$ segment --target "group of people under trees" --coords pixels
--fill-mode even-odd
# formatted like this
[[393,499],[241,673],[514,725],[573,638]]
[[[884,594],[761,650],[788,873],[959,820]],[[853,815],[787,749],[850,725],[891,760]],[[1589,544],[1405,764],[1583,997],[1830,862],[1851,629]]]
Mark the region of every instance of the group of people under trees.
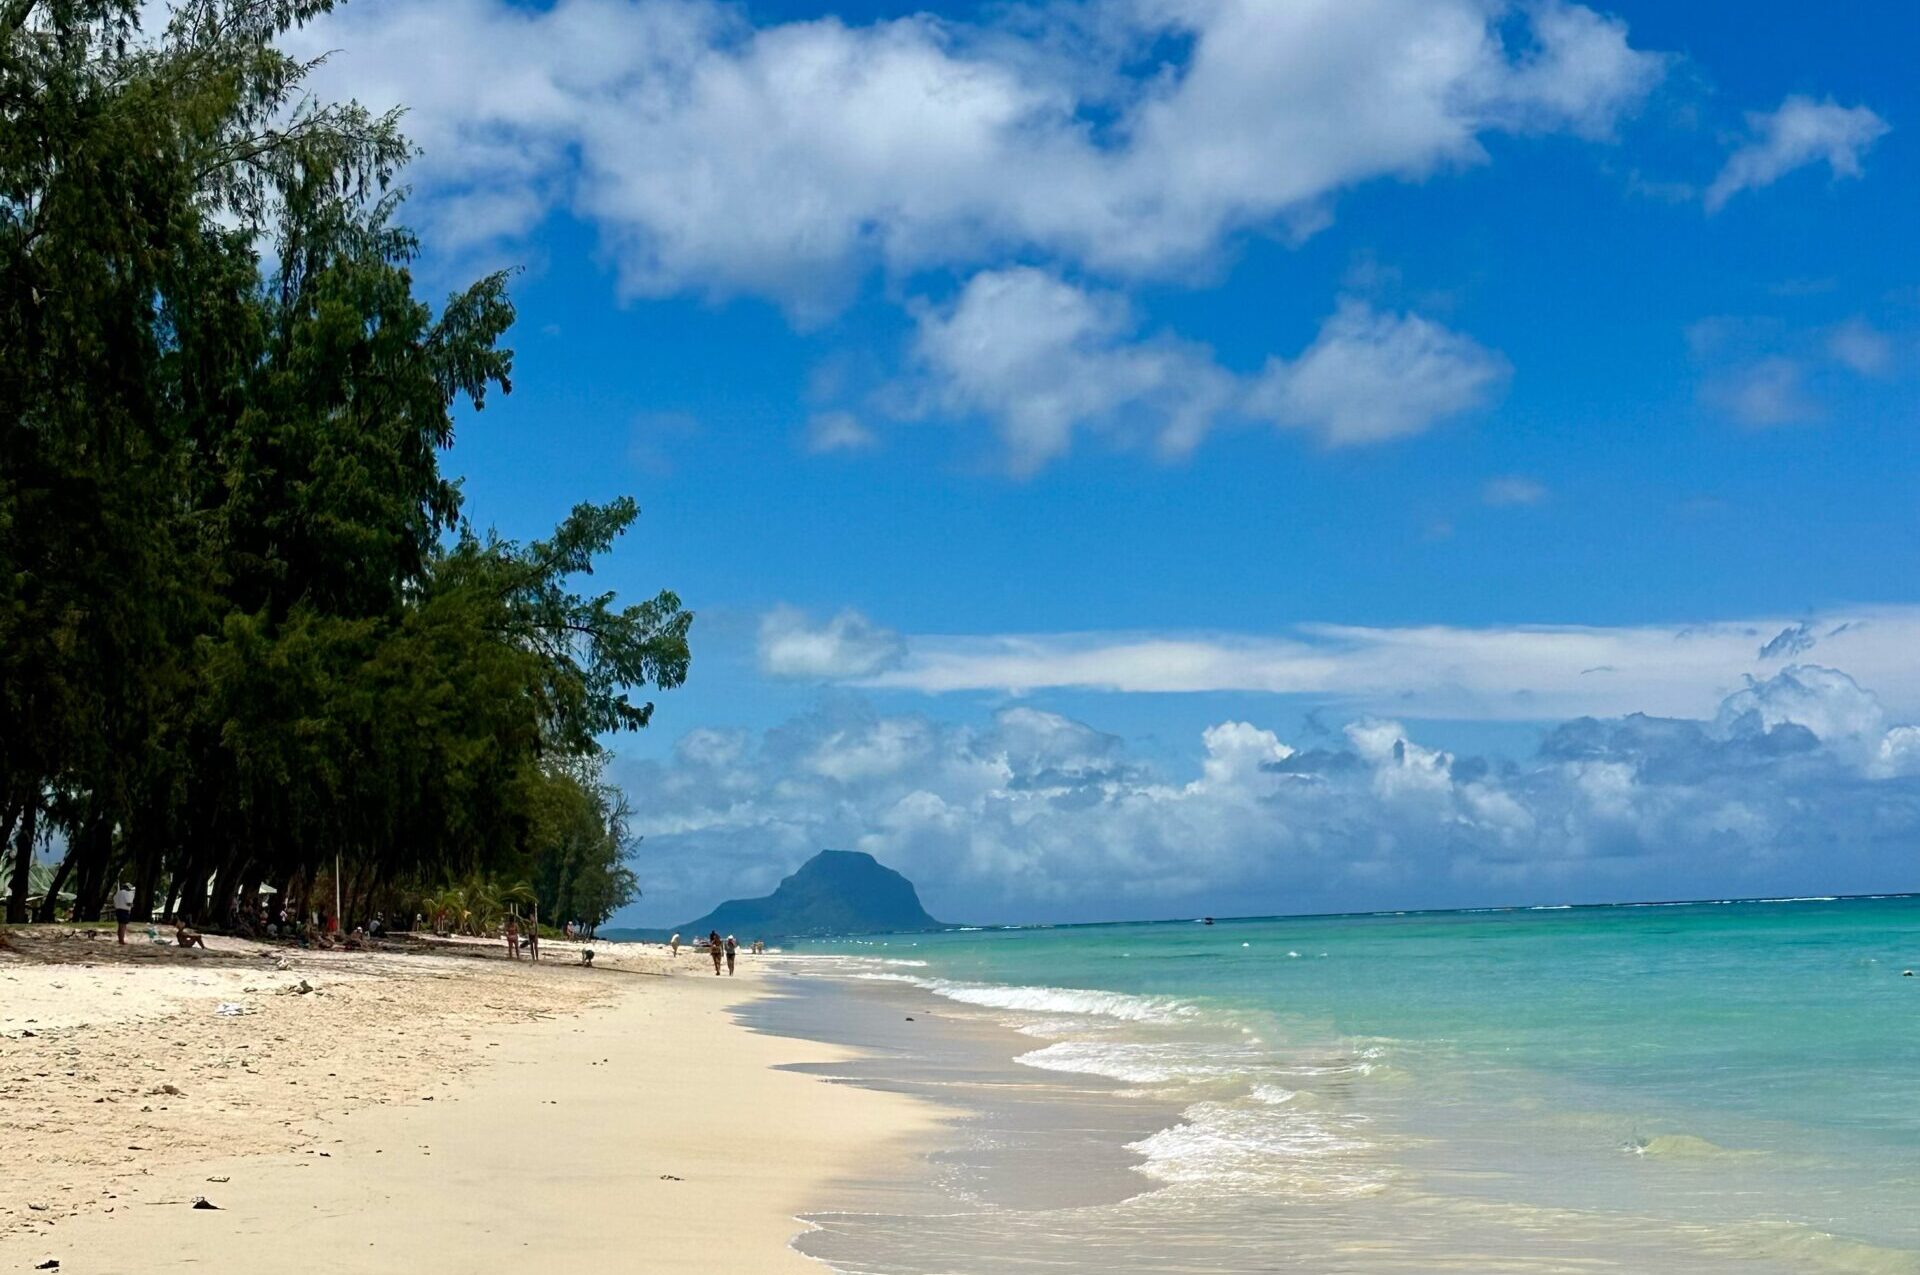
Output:
[[577,505],[544,540],[508,541],[469,522],[458,482],[438,468],[457,416],[510,389],[512,304],[497,273],[431,307],[414,292],[419,240],[398,222],[407,143],[398,117],[313,96],[309,64],[278,47],[289,31],[328,6],[307,0],[29,0],[0,21],[0,887],[7,922],[99,919],[123,881],[134,891],[128,914],[225,925],[224,901],[277,890],[295,917],[336,893],[348,915],[411,914],[420,893],[479,879],[527,880],[546,914],[602,921],[635,894],[622,799],[604,775],[604,738],[648,725],[653,707],[632,692],[685,681],[691,616],[671,591],[634,604],[574,585],[636,520],[634,501]]
[[[274,910],[263,902],[250,910],[236,900],[222,927],[228,933],[243,939],[292,942],[304,947],[361,949],[388,931],[384,916],[378,912],[344,935],[336,917],[321,909],[302,917],[292,913],[283,905]],[[128,881],[120,881],[112,898],[118,945],[126,945],[128,929],[135,919],[136,888]],[[176,913],[172,919],[174,944],[182,948],[206,947],[203,935],[182,915]],[[149,935],[158,933],[150,925]]]

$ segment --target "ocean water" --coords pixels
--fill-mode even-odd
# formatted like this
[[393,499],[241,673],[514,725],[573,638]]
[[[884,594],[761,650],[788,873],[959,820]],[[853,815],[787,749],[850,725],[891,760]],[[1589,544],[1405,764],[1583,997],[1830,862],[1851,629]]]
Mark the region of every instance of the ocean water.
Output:
[[801,947],[790,965],[797,985],[829,985],[869,1017],[848,1039],[895,1024],[860,1079],[930,1093],[958,1113],[926,1192],[819,1216],[799,1247],[842,1271],[896,1275],[1001,1271],[1556,1271],[1920,1272],[1920,976],[1920,898],[1659,905],[986,930]]

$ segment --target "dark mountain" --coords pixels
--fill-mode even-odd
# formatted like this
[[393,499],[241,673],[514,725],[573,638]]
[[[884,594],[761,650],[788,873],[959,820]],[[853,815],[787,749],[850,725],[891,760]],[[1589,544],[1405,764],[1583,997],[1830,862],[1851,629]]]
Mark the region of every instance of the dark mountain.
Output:
[[946,928],[924,911],[911,881],[863,852],[823,850],[782,881],[769,897],[726,901],[706,916],[677,927],[690,941],[711,931],[738,936],[744,943],[756,938],[794,937],[933,930]]

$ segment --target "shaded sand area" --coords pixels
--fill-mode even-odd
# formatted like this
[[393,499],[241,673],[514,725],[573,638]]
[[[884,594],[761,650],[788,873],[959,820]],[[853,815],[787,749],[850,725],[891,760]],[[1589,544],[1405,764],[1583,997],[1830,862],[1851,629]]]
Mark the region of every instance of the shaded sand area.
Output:
[[54,1259],[65,1273],[318,1266],[335,1271],[389,1270],[397,1264],[483,1273],[563,1260],[623,1269],[820,1270],[788,1247],[801,1212],[831,1205],[840,1183],[872,1189],[915,1175],[914,1147],[938,1117],[929,1104],[820,1079],[844,1051],[748,1031],[729,1012],[766,987],[750,959],[737,979],[714,979],[706,956],[634,944],[595,944],[596,969],[579,968],[573,947],[553,942],[540,966],[505,961],[497,944],[362,953],[306,952],[210,938],[211,950],[189,952],[75,932],[12,932],[0,959],[0,1270],[28,1270]]

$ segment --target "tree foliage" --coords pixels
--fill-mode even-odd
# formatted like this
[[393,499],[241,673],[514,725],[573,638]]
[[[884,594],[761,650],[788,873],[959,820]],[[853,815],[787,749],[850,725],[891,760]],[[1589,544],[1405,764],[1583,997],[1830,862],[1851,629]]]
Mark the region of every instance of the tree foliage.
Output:
[[[142,32],[126,0],[0,0],[0,846],[8,847],[7,920],[27,920],[29,898],[72,894],[77,915],[95,917],[118,879],[137,883],[140,901],[213,916],[266,883],[301,897],[323,877],[363,909],[479,877],[533,881],[544,913],[597,918],[633,894],[621,805],[597,762],[605,735],[646,726],[653,708],[634,694],[685,680],[691,617],[671,592],[630,606],[577,585],[638,516],[632,500],[578,506],[549,538],[523,545],[474,532],[439,458],[453,440],[454,411],[510,390],[512,307],[503,275],[485,277],[435,310],[414,293],[417,240],[399,221],[398,175],[410,151],[393,116],[309,99],[306,66],[276,48],[278,37],[328,7],[324,0],[187,0],[162,32]],[[50,880],[35,880],[35,846],[62,847]]]

